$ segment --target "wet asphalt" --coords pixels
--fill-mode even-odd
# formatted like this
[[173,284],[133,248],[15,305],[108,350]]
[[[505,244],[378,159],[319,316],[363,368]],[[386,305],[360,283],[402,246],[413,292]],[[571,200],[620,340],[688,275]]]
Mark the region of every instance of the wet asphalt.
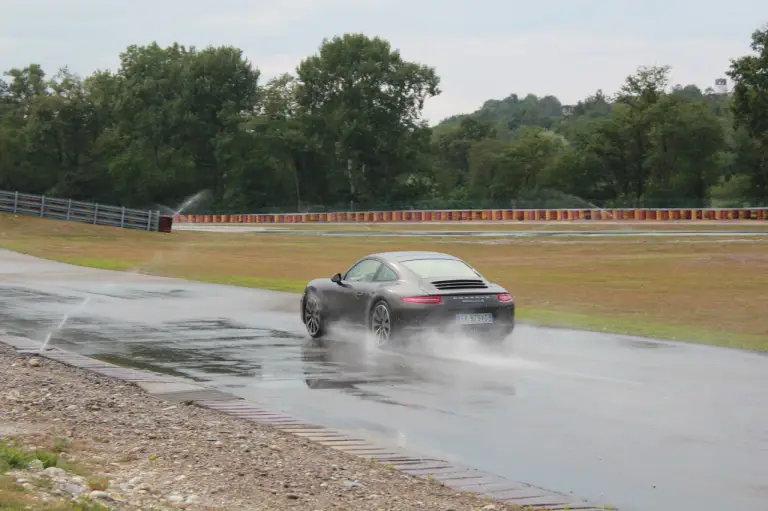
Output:
[[187,377],[320,424],[394,442],[424,454],[436,455],[503,476],[631,511],[763,511],[768,501],[768,357],[760,354],[602,334],[520,326],[510,344],[492,352],[465,339],[424,339],[423,344],[406,352],[383,352],[370,348],[357,331],[338,332],[326,347],[315,346],[302,331],[297,296],[75,267],[0,251],[0,332],[42,340],[67,317],[67,321],[51,338],[52,345],[109,361]]

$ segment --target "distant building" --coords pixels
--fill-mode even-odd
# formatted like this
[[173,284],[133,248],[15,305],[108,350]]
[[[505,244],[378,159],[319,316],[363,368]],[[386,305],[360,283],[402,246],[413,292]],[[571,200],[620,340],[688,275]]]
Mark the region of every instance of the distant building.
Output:
[[719,79],[715,79],[715,83],[714,90],[716,94],[727,94],[728,92],[727,81],[725,78],[717,78]]
[[571,105],[563,105],[561,108],[562,115],[565,116],[569,116],[573,115],[575,108],[575,106]]

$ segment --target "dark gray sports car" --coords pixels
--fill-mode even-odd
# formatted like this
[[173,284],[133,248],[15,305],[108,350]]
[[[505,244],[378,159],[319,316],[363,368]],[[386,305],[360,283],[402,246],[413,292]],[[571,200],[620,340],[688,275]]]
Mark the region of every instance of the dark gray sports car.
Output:
[[503,288],[489,281],[468,264],[454,256],[435,252],[408,251],[372,254],[360,259],[343,274],[336,274],[329,278],[315,279],[308,283],[301,300],[301,317],[311,338],[320,338],[325,335],[330,324],[336,322],[351,323],[366,327],[374,336],[377,345],[382,346],[405,339],[408,332],[430,330],[462,331],[484,340],[501,341],[512,333],[515,323],[515,307],[513,297]]

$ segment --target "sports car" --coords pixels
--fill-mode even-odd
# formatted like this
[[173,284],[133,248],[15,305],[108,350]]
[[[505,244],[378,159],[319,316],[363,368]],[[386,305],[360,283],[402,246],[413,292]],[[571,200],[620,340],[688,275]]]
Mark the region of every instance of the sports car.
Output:
[[314,279],[307,284],[301,299],[301,318],[310,336],[318,340],[327,334],[329,326],[335,323],[345,323],[364,327],[372,334],[378,347],[405,341],[412,334],[427,330],[465,333],[480,340],[503,341],[513,332],[515,324],[515,301],[506,289],[489,281],[470,265],[457,257],[438,252],[404,251],[371,254],[357,261],[344,273],[336,273],[332,277]]

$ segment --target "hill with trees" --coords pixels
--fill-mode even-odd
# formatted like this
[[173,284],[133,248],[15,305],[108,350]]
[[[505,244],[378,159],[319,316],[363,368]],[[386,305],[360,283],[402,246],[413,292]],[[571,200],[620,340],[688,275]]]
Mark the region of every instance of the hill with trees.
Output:
[[317,53],[301,61],[294,72],[260,83],[260,71],[235,47],[129,46],[121,55],[117,71],[98,71],[84,78],[63,69],[50,77],[37,64],[7,71],[0,85],[0,188],[130,206],[173,205],[204,189],[212,199],[203,213],[476,207],[583,207],[588,204],[610,207],[671,207],[768,205],[768,27],[752,33],[752,53],[733,61],[727,73],[735,86],[729,95],[691,85],[669,85],[669,67],[639,67],[612,96],[600,91],[574,105],[563,105],[555,96],[515,95],[488,101],[476,112],[454,116],[431,128],[421,117],[424,102],[442,92],[436,69],[406,59],[385,40],[351,33],[323,41]]

